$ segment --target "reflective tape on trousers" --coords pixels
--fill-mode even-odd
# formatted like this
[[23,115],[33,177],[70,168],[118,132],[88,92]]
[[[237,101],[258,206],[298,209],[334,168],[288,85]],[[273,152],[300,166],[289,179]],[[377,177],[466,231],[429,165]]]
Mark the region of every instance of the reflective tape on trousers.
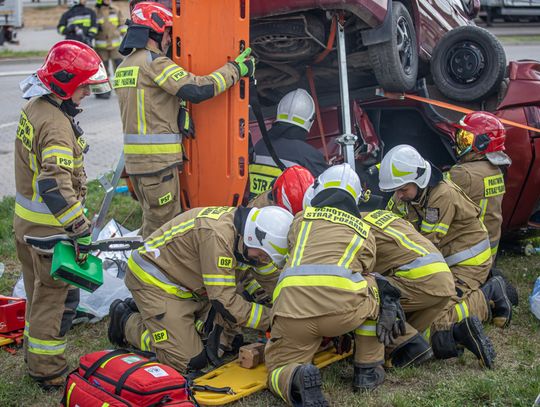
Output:
[[178,143],[182,141],[180,134],[124,134],[124,144],[167,144]]
[[343,267],[332,265],[322,265],[313,264],[309,265],[301,265],[284,270],[279,276],[278,283],[287,277],[296,276],[316,275],[325,276],[336,276],[346,278],[354,282],[360,282],[365,280],[360,273],[354,273],[350,270]]
[[446,257],[445,260],[447,262],[448,266],[452,266],[481,254],[481,253],[490,248],[490,243],[488,238],[475,245],[467,249]]

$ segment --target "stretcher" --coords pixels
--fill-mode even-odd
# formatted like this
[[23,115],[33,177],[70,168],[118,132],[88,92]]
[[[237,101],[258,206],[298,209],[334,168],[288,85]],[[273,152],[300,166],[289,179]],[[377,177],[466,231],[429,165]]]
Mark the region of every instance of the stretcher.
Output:
[[[220,393],[208,391],[199,391],[195,390],[195,397],[198,403],[204,406],[218,406],[228,404],[258,392],[267,388],[267,379],[268,373],[264,363],[253,369],[246,369],[241,367],[238,360],[234,360],[194,380],[195,386],[207,386],[215,388],[231,387],[230,393]],[[334,347],[316,354],[313,362],[317,367],[322,368],[350,356],[352,351],[340,355],[335,352]]]

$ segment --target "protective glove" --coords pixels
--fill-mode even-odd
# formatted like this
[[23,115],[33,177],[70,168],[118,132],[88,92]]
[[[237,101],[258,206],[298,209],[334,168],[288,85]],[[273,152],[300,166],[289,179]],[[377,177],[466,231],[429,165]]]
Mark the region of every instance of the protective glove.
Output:
[[82,37],[84,36],[84,32],[83,29],[78,26],[77,27],[76,25],[74,30],[76,35]]
[[178,126],[181,134],[185,137],[195,139],[195,131],[194,124],[185,105],[181,105],[178,116]]
[[74,241],[74,246],[76,255],[76,259],[77,263],[82,264],[86,262],[88,255],[90,251],[89,245],[93,242],[90,234],[76,238]]
[[347,333],[338,337],[333,337],[332,340],[337,354],[341,355],[348,352],[352,349],[352,337],[351,335]]
[[237,68],[239,72],[241,77],[253,77],[255,72],[255,61],[254,57],[250,56],[251,52],[251,48],[248,48],[240,54],[233,62]]
[[406,333],[405,318],[405,314],[399,301],[401,294],[399,289],[391,285],[386,279],[381,276],[376,276],[376,281],[378,286],[380,301],[380,309],[379,316],[376,327],[376,333],[379,341],[386,346],[394,342],[397,337]]

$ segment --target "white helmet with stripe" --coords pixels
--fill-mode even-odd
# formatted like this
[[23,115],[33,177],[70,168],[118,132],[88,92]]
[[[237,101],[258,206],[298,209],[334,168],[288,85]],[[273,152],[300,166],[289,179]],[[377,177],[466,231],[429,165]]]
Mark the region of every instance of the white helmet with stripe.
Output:
[[309,131],[313,123],[315,116],[315,105],[313,99],[307,91],[301,88],[300,88],[286,94],[279,103],[277,110],[276,122],[281,122],[293,124]]
[[345,163],[339,165],[335,165],[322,172],[312,186],[308,189],[304,195],[304,200],[303,204],[304,208],[311,205],[312,199],[320,192],[330,188],[342,189],[350,194],[357,204],[363,195],[363,191],[359,177],[349,164]]
[[245,225],[243,234],[244,244],[248,247],[261,249],[270,256],[273,262],[279,267],[283,267],[288,251],[288,247],[287,236],[293,219],[293,215],[283,208],[275,206],[269,206],[262,208],[252,208],[248,215]]
[[416,149],[409,145],[402,144],[394,147],[386,154],[381,162],[379,176],[379,186],[382,191],[387,192],[391,192],[396,190],[409,183],[415,183],[421,190],[428,186],[432,171],[431,164],[421,156]]

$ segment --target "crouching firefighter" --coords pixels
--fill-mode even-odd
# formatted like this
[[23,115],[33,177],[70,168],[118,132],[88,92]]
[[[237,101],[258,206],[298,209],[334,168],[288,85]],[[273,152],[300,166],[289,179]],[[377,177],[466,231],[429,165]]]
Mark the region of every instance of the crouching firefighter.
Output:
[[289,257],[273,294],[272,321],[271,337],[265,349],[265,362],[269,372],[268,385],[272,392],[290,405],[297,406],[311,405],[328,406],[321,389],[321,378],[319,370],[311,363],[324,337],[337,337],[355,331],[354,377],[353,388],[357,390],[373,389],[384,381],[385,373],[383,367],[385,342],[390,343],[396,334],[404,332],[404,315],[399,303],[400,291],[391,286],[386,279],[367,274],[372,270],[375,259],[375,240],[368,225],[359,218],[357,203],[362,193],[358,176],[347,164],[333,167],[340,173],[339,179],[329,187],[318,188],[309,206],[295,216],[289,235]]
[[140,233],[144,238],[181,212],[178,169],[183,165],[182,136],[194,137],[194,127],[186,108],[185,102],[200,103],[225,91],[239,81],[240,77],[253,75],[255,67],[253,58],[249,57],[250,49],[207,76],[195,76],[179,66],[166,56],[171,43],[172,12],[158,3],[142,2],[135,5],[131,15],[131,23],[119,49],[120,53],[127,56],[116,71],[114,84],[119,100],[124,136],[125,167],[143,212],[143,221]]
[[491,265],[491,250],[487,231],[479,218],[481,209],[469,199],[458,186],[449,180],[443,180],[442,173],[422,157],[413,147],[406,145],[399,145],[390,150],[381,162],[380,189],[387,192],[395,191],[387,207],[408,220],[440,250],[453,275],[456,288],[455,294],[445,309],[435,320],[431,329],[431,342],[435,356],[439,358],[458,357],[463,346],[475,354],[483,366],[491,367],[495,356],[491,342],[484,333],[481,322],[495,318],[502,326],[510,322],[512,309],[503,287],[499,286],[484,288]]
[[[273,263],[282,267],[287,249],[287,235],[293,216],[279,207],[253,208],[210,207],[192,209],[180,215],[157,230],[147,239],[144,246],[133,253],[128,262],[128,270],[125,281],[133,296],[136,308],[132,303],[118,300],[111,304],[110,313],[109,338],[112,343],[119,346],[131,345],[142,350],[155,352],[159,361],[169,365],[182,372],[198,371],[214,360],[224,323],[266,331],[270,322],[270,309],[260,304],[248,302],[236,292],[235,270],[243,264],[259,267]],[[208,336],[207,348],[203,347],[202,335]],[[215,313],[215,324],[207,315]],[[209,321],[204,328],[199,321]]]
[[66,340],[65,336],[71,325],[79,299],[79,290],[60,280],[54,280],[50,275],[52,254],[39,251],[24,243],[24,236],[43,237],[66,234],[78,243],[78,261],[85,261],[85,248],[90,242],[90,223],[83,213],[83,207],[86,194],[86,178],[83,166],[83,154],[88,148],[81,129],[73,118],[82,111],[78,106],[82,99],[93,92],[108,92],[110,88],[105,70],[98,55],[89,46],[77,41],[60,41],[51,48],[42,67],[21,83],[24,98],[30,99],[22,110],[15,142],[15,171],[16,193],[14,225],[17,253],[21,265],[27,299],[24,350],[30,376],[46,389],[60,388],[64,383],[63,376],[68,368],[65,356]]

